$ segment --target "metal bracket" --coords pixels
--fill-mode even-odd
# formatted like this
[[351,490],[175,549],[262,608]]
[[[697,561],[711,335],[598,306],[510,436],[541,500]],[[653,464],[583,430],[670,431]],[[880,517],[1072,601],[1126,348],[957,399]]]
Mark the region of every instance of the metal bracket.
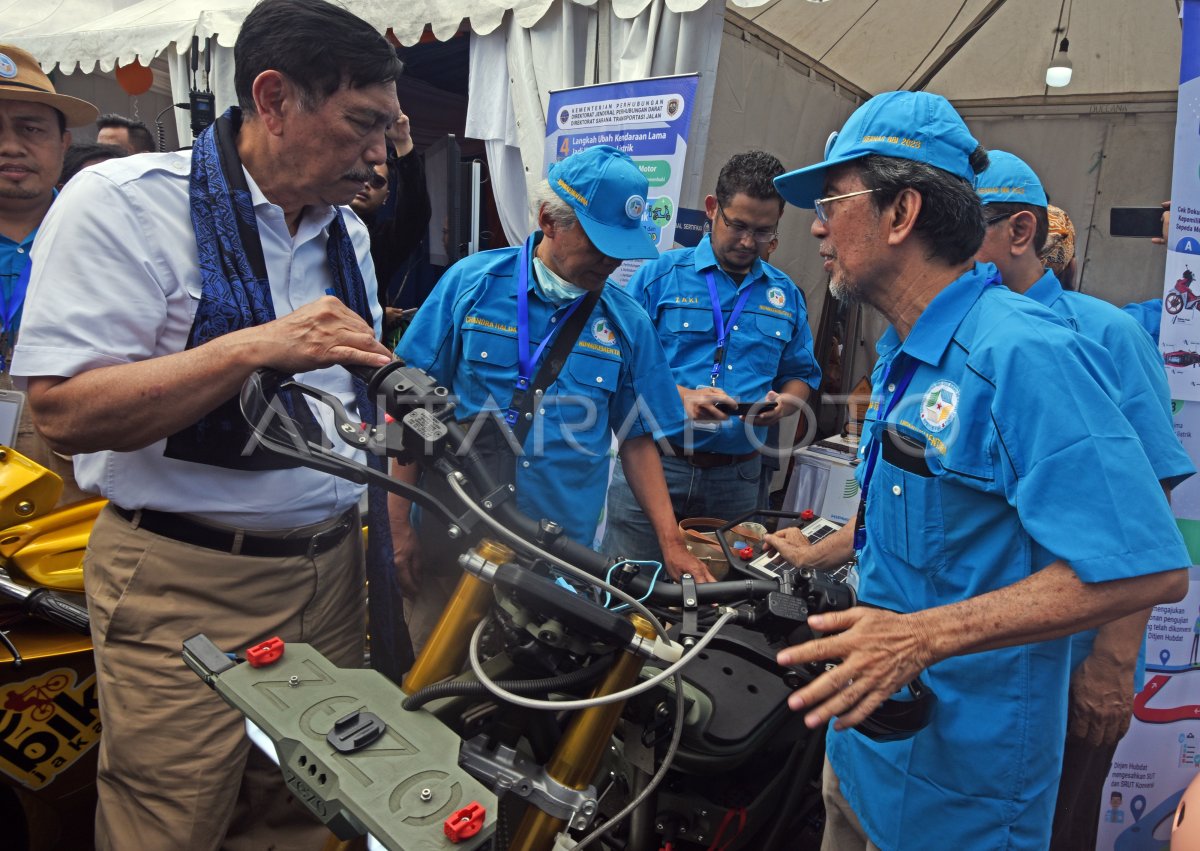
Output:
[[582,790],[569,789],[547,775],[543,767],[505,745],[488,747],[489,736],[481,735],[462,743],[459,754],[459,765],[474,777],[490,785],[497,794],[508,792],[515,794],[552,817],[565,820],[571,829],[587,828],[597,811],[597,794],[594,785]]

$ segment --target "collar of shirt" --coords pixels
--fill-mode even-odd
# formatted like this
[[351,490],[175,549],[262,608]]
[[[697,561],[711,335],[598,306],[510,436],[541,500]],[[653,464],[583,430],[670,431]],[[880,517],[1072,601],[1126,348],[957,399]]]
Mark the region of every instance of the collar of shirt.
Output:
[[[329,205],[307,205],[303,211],[300,223],[293,239],[294,244],[298,245],[320,234],[332,222],[336,209]],[[286,227],[286,222],[282,208],[267,198],[243,164],[243,170],[257,217],[262,220],[274,222],[275,218]]]
[[[705,234],[694,250],[694,260],[696,271],[702,272],[712,269],[717,269],[728,277],[728,273],[721,268],[712,247],[710,234]],[[761,258],[756,258],[750,270],[740,283],[736,285],[739,291],[746,286],[751,285],[760,279],[766,277]]]
[[1064,291],[1059,280],[1052,270],[1046,269],[1042,277],[1037,281],[1024,293],[1027,297],[1046,307],[1051,306],[1063,296]]
[[906,339],[902,343],[894,328],[889,326],[876,346],[881,359],[889,355],[898,347],[911,357],[931,365],[936,365],[940,360],[958,327],[985,288],[999,283],[999,276],[993,263],[978,263],[935,296],[919,317]]

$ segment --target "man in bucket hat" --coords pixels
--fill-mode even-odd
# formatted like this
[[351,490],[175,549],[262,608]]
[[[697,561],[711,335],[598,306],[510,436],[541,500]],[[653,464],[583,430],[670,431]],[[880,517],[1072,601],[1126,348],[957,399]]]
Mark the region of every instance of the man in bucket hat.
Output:
[[[794,562],[814,566],[842,564],[852,549],[859,554],[861,606],[808,619],[824,637],[780,652],[780,664],[842,660],[788,699],[813,728],[836,718],[826,747],[826,848],[925,848],[933,824],[942,848],[1044,849],[1049,838],[1066,718],[1070,634],[1185,594],[1188,554],[1137,436],[1088,366],[1107,355],[1099,346],[1075,334],[1046,309],[1000,285],[995,266],[973,262],[985,225],[972,182],[987,156],[947,101],[929,93],[895,92],[874,97],[853,114],[820,163],[777,179],[784,199],[817,212],[813,227],[834,293],[875,306],[892,324],[881,340],[857,473],[863,497],[857,519],[833,540],[808,547],[792,533],[770,539]],[[918,675],[940,698],[928,726],[903,741],[876,742],[850,729]],[[1122,518],[1137,505],[1137,522],[1098,522],[1098,518]]]
[[[990,166],[976,177],[976,189],[984,209],[986,234],[976,259],[996,264],[1005,286],[1050,309],[1075,331],[1101,345],[1121,369],[1119,374],[1097,377],[1112,382],[1120,409],[1139,436],[1151,466],[1167,494],[1196,470],[1177,437],[1172,422],[1171,402],[1161,354],[1135,319],[1106,301],[1064,288],[1059,270],[1073,261],[1073,248],[1054,257],[1060,269],[1051,268],[1043,253],[1057,218],[1061,224],[1066,214],[1054,217],[1040,179],[1023,159],[1005,151],[990,151]],[[1150,612],[1149,608],[1071,637],[1072,665],[1069,693],[1068,732],[1050,849],[1095,848],[1104,787],[1116,747],[1131,722],[1134,694],[1140,686],[1143,663],[1142,642]]]
[[[460,261],[443,276],[402,338],[396,354],[428,371],[455,394],[460,420],[476,420],[475,446],[494,463],[497,481],[516,483],[518,504],[530,516],[555,520],[570,538],[590,547],[604,506],[612,435],[620,440],[620,455],[636,497],[649,517],[663,551],[663,565],[673,579],[688,571],[701,581],[710,578],[706,567],[688,553],[678,532],[654,439],[683,421],[683,410],[662,348],[646,313],[626,292],[605,282],[622,260],[657,256],[656,248],[641,224],[648,183],[630,158],[611,146],[594,146],[554,164],[534,195],[537,228],[522,246],[483,252]],[[393,495],[390,510],[397,564],[409,598],[416,597],[408,619],[415,646],[420,644],[434,625],[459,574],[454,548],[426,522],[420,564],[407,501]],[[557,376],[547,384],[543,366],[552,360],[559,333],[576,337]],[[514,440],[488,425],[492,411],[503,415],[518,437]],[[581,326],[570,327],[576,311],[583,319]]]
[[[31,271],[30,252],[36,234],[53,200],[65,153],[72,140],[68,127],[87,125],[96,119],[97,108],[85,101],[57,93],[53,85],[31,54],[9,45],[0,45],[0,296],[0,390],[13,391],[8,369],[20,322]],[[31,416],[27,408],[23,412],[14,448],[60,475],[64,481],[63,502],[74,502],[86,496],[75,484],[71,461],[52,453],[33,428]]]

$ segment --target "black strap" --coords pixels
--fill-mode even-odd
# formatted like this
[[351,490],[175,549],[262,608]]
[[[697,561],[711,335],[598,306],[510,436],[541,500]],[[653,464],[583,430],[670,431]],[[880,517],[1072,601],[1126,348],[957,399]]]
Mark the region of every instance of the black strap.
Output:
[[511,428],[518,446],[523,446],[532,424],[532,412],[547,388],[556,380],[590,316],[601,296],[601,290],[592,290],[586,294],[583,301],[560,328],[528,391],[514,391],[513,406],[518,412],[516,424]]

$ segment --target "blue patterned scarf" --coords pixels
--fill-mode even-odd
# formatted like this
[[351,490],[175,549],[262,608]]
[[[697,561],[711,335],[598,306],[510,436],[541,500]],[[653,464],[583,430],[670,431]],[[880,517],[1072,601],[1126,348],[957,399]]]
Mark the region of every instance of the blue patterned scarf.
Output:
[[[234,106],[202,133],[193,147],[189,194],[191,217],[197,241],[202,293],[186,346],[189,350],[227,333],[276,320],[252,199],[235,143],[242,121],[241,111]],[[367,569],[373,666],[398,683],[412,662],[412,651],[403,617],[402,600],[394,569],[385,489],[372,483],[368,493]],[[282,469],[297,466],[296,462],[260,450],[242,454],[250,439],[250,429],[241,413],[235,396],[189,427],[169,437],[165,456],[209,465],[252,470]],[[369,297],[340,208],[328,227],[327,256],[333,282],[332,293],[370,325],[372,320]],[[364,382],[354,379],[359,415],[374,425],[377,412]],[[288,409],[313,440],[324,440],[306,403]],[[371,467],[386,472],[386,459],[369,455]]]

